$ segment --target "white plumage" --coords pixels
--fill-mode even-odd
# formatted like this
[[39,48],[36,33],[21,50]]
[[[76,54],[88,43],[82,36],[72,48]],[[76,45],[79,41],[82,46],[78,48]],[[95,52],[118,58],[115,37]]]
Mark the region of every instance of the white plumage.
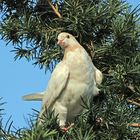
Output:
[[[82,98],[86,101],[90,99],[92,98],[90,97],[97,95],[99,90],[96,84],[101,84],[102,80],[102,75],[101,71],[96,68],[93,64],[91,59],[87,52],[85,50],[71,34],[63,32],[58,35],[58,43],[64,50],[64,56],[62,61],[56,65],[55,69],[52,73],[47,89],[43,94],[42,108],[39,117],[41,117],[43,113],[44,114],[46,109],[48,108],[55,111],[55,115],[58,115],[59,125],[61,126],[65,126],[66,122],[69,122],[84,109],[81,105],[82,103],[81,97]],[[37,99],[37,97],[40,101],[42,97],[38,95],[35,98],[35,95],[28,95],[23,97],[26,100]]]

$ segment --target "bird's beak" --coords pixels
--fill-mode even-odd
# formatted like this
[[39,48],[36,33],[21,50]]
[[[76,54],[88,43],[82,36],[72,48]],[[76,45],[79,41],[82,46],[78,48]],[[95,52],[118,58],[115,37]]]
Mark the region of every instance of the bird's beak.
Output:
[[57,44],[61,46],[63,46],[64,43],[63,40],[58,40]]

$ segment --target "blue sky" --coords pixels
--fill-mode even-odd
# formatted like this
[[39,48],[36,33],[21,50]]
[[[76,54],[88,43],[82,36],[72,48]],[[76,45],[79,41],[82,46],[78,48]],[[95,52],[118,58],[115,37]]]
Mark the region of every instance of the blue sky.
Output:
[[[1,64],[0,73],[0,97],[3,97],[2,101],[0,101],[0,103],[3,102],[8,102],[1,107],[5,109],[3,112],[5,113],[3,122],[5,123],[11,115],[12,115],[11,121],[12,119],[14,121],[13,125],[17,128],[27,127],[28,125],[24,118],[29,118],[28,114],[32,114],[32,108],[37,109],[35,110],[40,110],[41,104],[41,102],[28,102],[22,101],[21,97],[26,94],[29,93],[42,91],[46,89],[47,85],[50,75],[49,71],[48,73],[47,71],[46,75],[44,70],[40,70],[38,66],[35,66],[31,64],[34,62],[28,62],[24,59],[14,61],[14,53],[10,52],[11,49],[13,49],[13,46],[9,45],[6,48],[5,45],[6,45],[4,41],[0,39],[0,66]],[[126,0],[135,7],[139,4],[140,4],[140,0]]]
[[26,122],[25,122],[24,118],[28,118],[28,114],[32,114],[32,108],[39,110],[41,105],[41,102],[26,102],[21,99],[22,96],[28,93],[37,92],[45,90],[46,88],[47,83],[50,76],[50,73],[48,72],[45,74],[44,70],[40,70],[38,66],[35,66],[31,64],[34,62],[27,62],[25,58],[20,60],[14,61],[14,53],[10,52],[13,46],[7,45],[9,46],[3,47],[5,46],[5,42],[1,40],[0,43],[1,43],[0,52],[0,66],[1,64],[0,73],[0,97],[4,98],[0,101],[3,102],[8,102],[1,107],[5,109],[3,112],[7,115],[4,115],[4,121],[5,123],[11,114],[12,116],[12,120],[14,121],[13,125],[16,127],[23,126],[27,126]]

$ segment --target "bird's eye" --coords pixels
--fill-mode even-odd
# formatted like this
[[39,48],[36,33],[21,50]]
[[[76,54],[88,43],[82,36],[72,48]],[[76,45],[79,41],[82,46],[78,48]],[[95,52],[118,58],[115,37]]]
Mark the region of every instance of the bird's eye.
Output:
[[69,34],[68,36],[67,34],[67,38],[70,38]]

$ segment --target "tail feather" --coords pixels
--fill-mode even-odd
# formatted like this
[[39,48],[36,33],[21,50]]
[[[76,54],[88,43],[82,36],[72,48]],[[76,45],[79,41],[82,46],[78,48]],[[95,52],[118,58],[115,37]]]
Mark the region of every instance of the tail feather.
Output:
[[44,92],[40,92],[42,93],[35,93],[26,95],[22,97],[23,100],[28,101],[42,101],[44,94]]

